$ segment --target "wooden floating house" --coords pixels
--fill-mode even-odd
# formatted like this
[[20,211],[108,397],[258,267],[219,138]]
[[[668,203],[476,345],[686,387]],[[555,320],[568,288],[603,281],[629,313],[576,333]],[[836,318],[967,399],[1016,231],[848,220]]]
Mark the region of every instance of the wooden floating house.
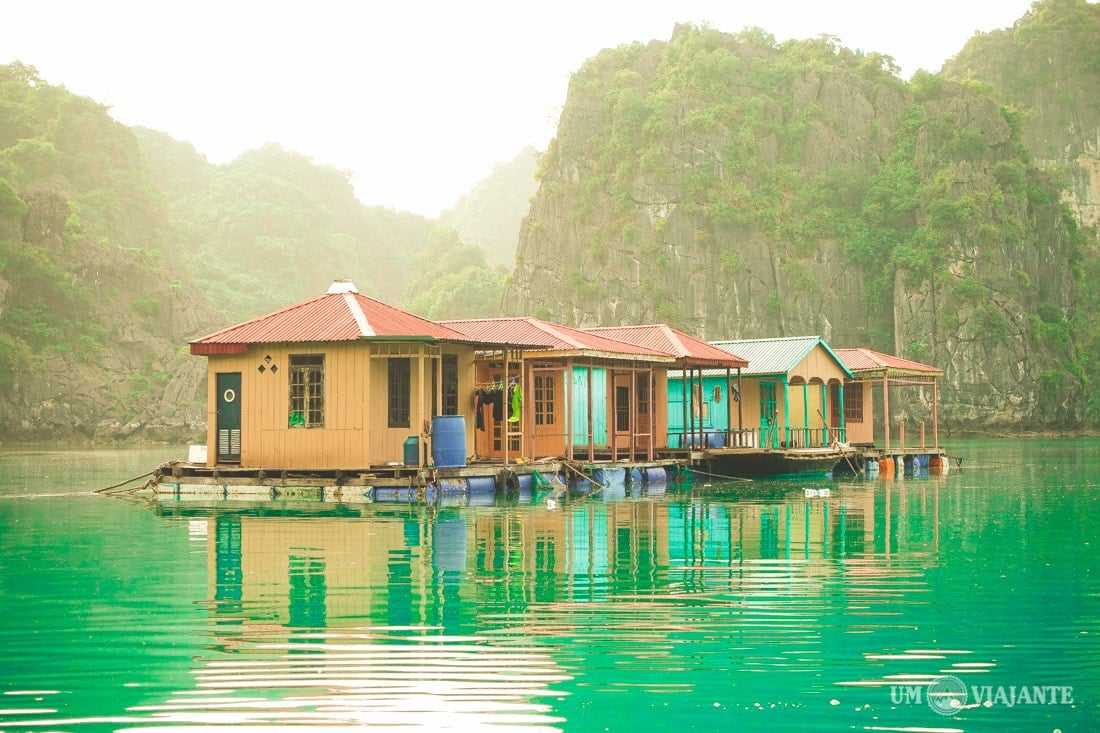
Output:
[[829,472],[837,463],[857,455],[847,444],[842,410],[845,382],[854,377],[821,336],[715,341],[714,346],[748,361],[735,383],[727,375],[713,369],[669,375],[669,430],[671,443],[700,452],[695,459],[720,476],[770,476]]
[[[208,359],[208,429],[206,446],[195,446],[187,462],[172,462],[156,469],[156,492],[160,495],[250,499],[296,497],[344,501],[410,501],[420,498],[516,495],[539,486],[578,484],[580,488],[658,484],[688,465],[718,476],[754,476],[827,471],[843,463],[855,471],[896,458],[907,465],[937,467],[942,458],[936,423],[936,381],[942,370],[863,349],[834,350],[819,336],[708,343],[663,324],[576,329],[533,318],[495,318],[432,322],[362,295],[350,281],[335,281],[327,293],[194,340],[190,352]],[[906,448],[903,427],[896,445],[891,438],[888,399],[891,385],[931,387],[932,446],[921,425],[919,450]],[[873,391],[879,384],[883,395],[884,447],[874,445]]]
[[[938,418],[938,378],[944,374],[942,369],[864,348],[840,348],[836,352],[853,376],[844,384],[843,421],[848,442],[862,453],[858,462],[840,468],[866,469],[870,473],[886,475],[917,472],[924,470],[934,473],[946,473],[949,467],[945,450],[939,443]],[[928,403],[932,433],[929,437],[925,422],[916,423],[916,441],[907,443],[906,420],[899,421],[897,434],[892,431],[893,420],[890,411],[890,388],[918,388],[921,400]],[[876,423],[875,392],[881,397],[881,423]]]
[[532,319],[432,322],[362,295],[349,281],[337,281],[325,294],[191,341],[191,353],[208,358],[208,428],[206,454],[157,469],[158,493],[250,498],[300,495],[349,501],[411,498],[437,492],[518,492],[543,479],[615,479],[614,474],[572,464],[578,454],[590,463],[613,461],[622,481],[660,481],[684,462],[660,453],[659,426],[663,424],[665,370],[676,358],[660,351]]

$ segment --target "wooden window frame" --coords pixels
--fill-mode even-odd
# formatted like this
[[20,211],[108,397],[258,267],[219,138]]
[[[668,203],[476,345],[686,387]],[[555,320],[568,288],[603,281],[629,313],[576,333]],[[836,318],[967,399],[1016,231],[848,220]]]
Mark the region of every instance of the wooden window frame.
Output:
[[325,394],[325,354],[290,354],[288,361],[289,408],[288,425],[292,428],[324,428]]
[[555,391],[555,378],[553,374],[545,375],[536,374],[533,379],[534,399],[534,412],[535,426],[555,425],[555,402],[556,398]]
[[388,398],[387,411],[389,428],[409,428],[411,424],[411,359],[407,357],[390,357],[387,361],[388,381],[387,390]]

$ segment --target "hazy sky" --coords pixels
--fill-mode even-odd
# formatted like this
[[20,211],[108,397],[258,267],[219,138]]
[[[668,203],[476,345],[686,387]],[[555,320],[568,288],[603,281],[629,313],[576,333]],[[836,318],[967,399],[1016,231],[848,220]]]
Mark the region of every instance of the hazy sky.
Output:
[[0,26],[0,62],[18,60],[37,67],[42,78],[108,105],[123,124],[153,127],[190,142],[213,162],[224,162],[269,140],[351,172],[360,200],[435,216],[488,173],[493,164],[511,159],[527,144],[542,149],[553,134],[571,73],[599,50],[632,41],[667,40],[676,22],[706,22],[725,32],[758,25],[782,40],[831,34],[848,47],[891,55],[907,77],[920,67],[935,72],[976,31],[1007,27],[1030,8],[1030,0],[756,0],[583,1],[579,0],[429,2],[425,0],[208,1],[26,0],[6,4]]

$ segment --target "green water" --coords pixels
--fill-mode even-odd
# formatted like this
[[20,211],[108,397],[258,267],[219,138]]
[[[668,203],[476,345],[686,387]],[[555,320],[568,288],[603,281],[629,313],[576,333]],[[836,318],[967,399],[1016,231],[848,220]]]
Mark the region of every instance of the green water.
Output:
[[[678,487],[637,498],[489,507],[442,507],[164,503],[105,498],[89,493],[178,457],[176,450],[0,452],[0,730],[99,730],[388,725],[426,728],[625,731],[700,730],[1092,731],[1100,722],[1100,440],[972,443],[952,447],[963,466],[944,476]],[[964,681],[963,708],[934,711],[926,699],[944,674]],[[1012,688],[1058,687],[1046,704],[1026,704]],[[807,497],[804,489],[829,488],[829,497]],[[982,706],[984,689],[1002,699]]]

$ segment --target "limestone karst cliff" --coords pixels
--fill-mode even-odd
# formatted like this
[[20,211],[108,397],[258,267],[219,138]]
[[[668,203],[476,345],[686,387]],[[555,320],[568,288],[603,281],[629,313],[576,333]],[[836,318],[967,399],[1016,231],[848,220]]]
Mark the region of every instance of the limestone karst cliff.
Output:
[[[904,82],[887,56],[849,51],[830,37],[781,43],[756,28],[732,34],[680,25],[669,40],[607,49],[574,75],[555,139],[543,158],[539,190],[522,228],[516,270],[505,300],[507,309],[582,325],[666,321],[710,339],[823,333],[835,346],[866,345],[944,367],[941,415],[954,427],[1075,427],[1087,418],[1083,359],[1073,335],[1082,262],[1089,254],[1078,223],[1060,204],[1058,180],[1034,160],[1026,142],[1028,120],[986,84],[921,72]],[[918,415],[929,407],[919,402],[905,407]]]

